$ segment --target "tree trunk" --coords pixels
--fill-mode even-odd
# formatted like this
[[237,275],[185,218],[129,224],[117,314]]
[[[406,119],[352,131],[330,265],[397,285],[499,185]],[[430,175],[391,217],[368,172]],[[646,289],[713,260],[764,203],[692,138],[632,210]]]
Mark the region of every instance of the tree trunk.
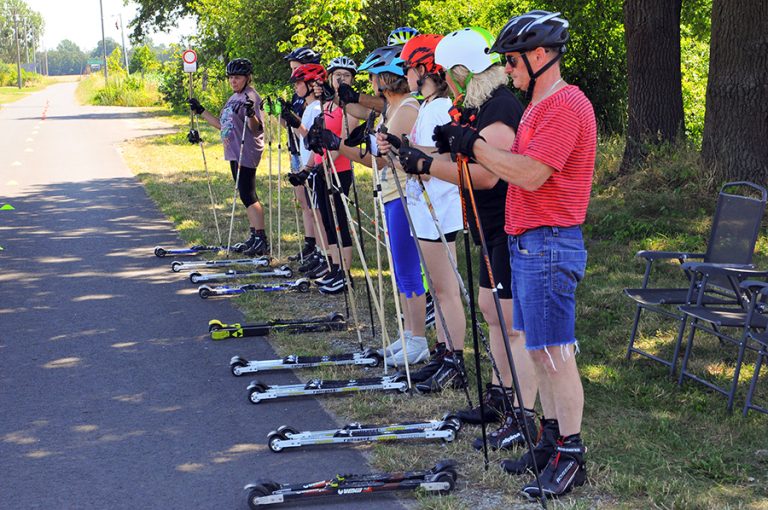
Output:
[[713,0],[709,75],[706,97],[706,109],[702,148],[703,161],[715,171],[715,183],[737,180],[748,180],[765,185],[768,180],[768,21],[768,6],[764,0]]
[[680,20],[682,0],[624,0],[624,20],[627,55],[628,103],[628,117],[627,140],[621,170],[625,172],[630,169],[646,155],[646,144],[656,144],[675,141],[679,134],[684,133],[684,117],[681,80]]

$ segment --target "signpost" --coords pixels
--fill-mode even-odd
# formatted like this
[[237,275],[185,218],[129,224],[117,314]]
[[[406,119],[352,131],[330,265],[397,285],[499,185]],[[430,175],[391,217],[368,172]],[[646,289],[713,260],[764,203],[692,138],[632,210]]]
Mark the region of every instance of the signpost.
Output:
[[[187,49],[182,53],[182,57],[184,66],[184,72],[191,73],[196,72],[197,68],[197,55],[195,51],[191,49]],[[191,81],[191,74],[190,79]]]

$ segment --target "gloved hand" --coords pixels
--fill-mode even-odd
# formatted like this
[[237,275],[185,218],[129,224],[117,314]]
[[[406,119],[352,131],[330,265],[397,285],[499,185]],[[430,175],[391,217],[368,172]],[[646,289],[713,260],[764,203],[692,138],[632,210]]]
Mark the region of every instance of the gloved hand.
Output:
[[[253,101],[248,97],[247,97],[244,104],[245,104],[245,113],[246,117],[251,118],[255,116],[255,106]],[[263,106],[263,102],[262,100],[261,106]]]
[[189,97],[191,98],[188,98],[188,103],[190,107],[191,111],[193,111],[195,114],[200,115],[205,111],[205,109],[200,103],[198,99],[193,97]]
[[307,134],[307,147],[314,152],[318,154],[323,154],[323,149],[332,150],[330,151],[338,150],[341,142],[339,137],[329,130],[324,128],[322,122],[322,118],[318,116]]
[[345,145],[349,147],[355,147],[359,146],[368,140],[367,132],[367,123],[363,123],[358,126],[352,130],[347,138],[344,142]]
[[301,171],[293,173],[288,173],[288,179],[290,183],[294,186],[302,186],[307,179],[309,175],[309,171],[302,169]]
[[279,97],[278,99],[279,103],[278,113],[282,116],[285,112],[292,112],[291,104],[283,98]]
[[399,149],[398,154],[401,165],[403,169],[406,173],[416,175],[429,174],[433,158],[429,156],[419,149],[411,147],[407,144],[402,144]]
[[322,85],[322,99],[327,102],[333,100],[335,96],[335,90],[329,82],[323,82]]
[[280,117],[284,120],[289,127],[294,128],[298,128],[301,124],[301,119],[291,110],[289,106],[282,110]]
[[348,84],[343,83],[338,86],[338,95],[340,102],[346,104],[350,104],[359,103],[360,93],[356,91]]
[[396,151],[400,148],[401,144],[401,139],[392,134],[380,131],[377,135],[377,143],[379,150],[380,154],[385,155],[391,150],[393,149]]
[[436,126],[434,130],[433,139],[436,143],[436,147],[439,153],[444,153],[459,154],[469,158],[474,158],[473,146],[478,139],[486,140],[481,137],[476,129],[468,125],[461,125],[453,122],[440,126]]
[[200,136],[198,131],[194,129],[190,129],[187,136],[189,143],[194,144],[198,144],[201,140]]

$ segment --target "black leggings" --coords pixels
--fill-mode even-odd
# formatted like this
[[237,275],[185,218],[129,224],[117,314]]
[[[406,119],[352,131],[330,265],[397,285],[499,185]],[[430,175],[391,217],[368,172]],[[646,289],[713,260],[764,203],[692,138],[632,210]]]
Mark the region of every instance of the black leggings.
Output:
[[[337,233],[336,232],[333,219],[331,215],[330,202],[322,169],[318,172],[314,184],[315,188],[315,199],[322,218],[323,225],[325,229],[327,238],[329,244],[334,245],[338,243]],[[341,232],[342,246],[347,247],[353,246],[347,217],[344,208],[341,197],[339,193],[333,193],[334,206],[336,211],[337,221]],[[341,185],[341,190],[347,197],[353,181],[353,173],[351,170],[337,174]],[[333,180],[334,189],[335,187],[335,178],[331,177]]]
[[[258,202],[258,198],[255,187],[255,179],[256,169],[242,166],[240,168],[240,174],[238,182],[238,190],[241,201],[246,208]],[[237,161],[230,161],[230,166],[233,180],[237,180],[237,175],[238,165]]]

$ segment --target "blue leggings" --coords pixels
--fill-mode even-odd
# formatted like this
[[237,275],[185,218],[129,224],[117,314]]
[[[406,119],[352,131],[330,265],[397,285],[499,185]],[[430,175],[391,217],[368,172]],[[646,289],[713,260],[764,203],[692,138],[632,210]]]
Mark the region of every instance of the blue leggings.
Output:
[[391,248],[395,276],[398,290],[408,298],[425,294],[425,287],[423,281],[420,262],[416,242],[411,235],[408,223],[401,200],[395,199],[385,204],[385,213]]

